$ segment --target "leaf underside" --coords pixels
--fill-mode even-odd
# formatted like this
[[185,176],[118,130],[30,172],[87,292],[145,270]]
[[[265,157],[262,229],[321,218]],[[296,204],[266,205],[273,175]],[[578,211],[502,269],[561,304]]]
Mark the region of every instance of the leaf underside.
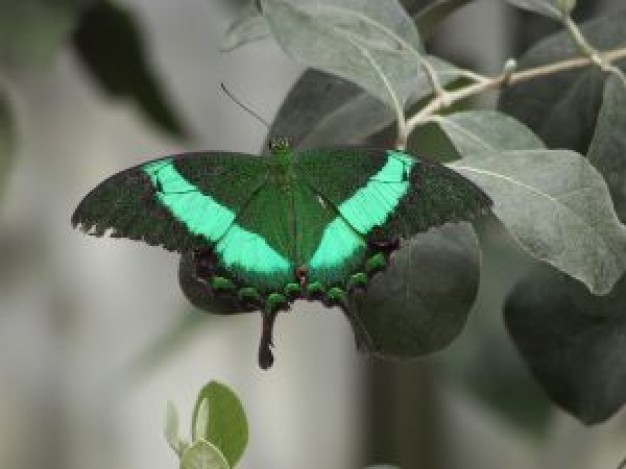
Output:
[[536,377],[554,402],[586,424],[594,424],[606,420],[621,408],[626,400],[626,361],[623,351],[624,336],[626,332],[626,276],[623,276],[609,295],[602,297],[592,295],[579,283],[553,269],[543,266],[534,270],[516,286],[507,299],[505,306],[506,326],[515,343]]

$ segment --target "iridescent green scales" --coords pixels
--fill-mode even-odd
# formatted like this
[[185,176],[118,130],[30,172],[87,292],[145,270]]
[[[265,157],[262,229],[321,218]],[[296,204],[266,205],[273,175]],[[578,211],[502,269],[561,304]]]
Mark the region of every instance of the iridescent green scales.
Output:
[[263,367],[271,365],[271,329],[276,311],[287,308],[296,298],[314,299],[348,308],[350,291],[366,288],[371,275],[385,268],[399,239],[451,220],[469,219],[490,205],[488,197],[473,184],[447,168],[400,151],[356,148],[337,148],[292,152],[283,140],[274,143],[272,154],[264,157],[223,152],[186,154],[155,160],[119,173],[100,184],[83,200],[74,213],[72,223],[93,234],[102,235],[108,231],[114,236],[137,239],[183,253],[193,252],[199,278],[213,294],[229,297],[244,309],[262,309],[265,318],[260,360]]

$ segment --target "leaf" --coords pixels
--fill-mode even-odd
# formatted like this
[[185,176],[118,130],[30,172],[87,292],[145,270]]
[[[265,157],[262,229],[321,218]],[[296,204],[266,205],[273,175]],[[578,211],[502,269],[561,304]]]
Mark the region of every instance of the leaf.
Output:
[[561,20],[575,7],[575,0],[505,0],[509,3],[519,8],[525,9],[557,20]]
[[626,228],[621,225],[614,212],[606,184],[600,174],[581,155],[565,150],[525,150],[527,151],[488,152],[465,155],[463,160],[450,164],[451,168],[461,173],[479,185],[494,201],[493,211],[516,240],[533,256],[582,281],[594,294],[607,294],[626,269]]
[[395,109],[402,107],[415,87],[421,69],[420,60],[422,45],[413,23],[399,3],[394,0],[323,0],[319,1],[305,0],[261,0],[263,14],[267,19],[272,33],[281,47],[294,59],[312,67],[332,73],[357,84]]
[[270,30],[266,19],[261,14],[257,6],[257,2],[252,0],[243,7],[239,17],[232,23],[222,38],[222,42],[220,48],[221,51],[230,51],[248,43],[258,41],[267,37],[270,35]]
[[188,445],[179,438],[179,422],[177,410],[172,402],[168,400],[166,410],[166,415],[164,433],[170,447],[171,447],[180,457]]
[[358,303],[357,316],[351,320],[357,337],[366,351],[387,358],[413,358],[438,351],[448,345],[462,330],[477,293],[479,274],[479,253],[476,237],[469,223],[448,224],[411,238],[394,254],[393,261],[385,272],[373,278],[366,294]]
[[[567,148],[586,154],[595,129],[596,119],[602,100],[602,95],[606,76],[596,67],[583,68],[538,78],[509,87],[501,95],[498,105],[499,109],[525,123],[551,148]],[[626,21],[626,10],[620,10],[609,16],[599,18],[582,25],[581,31],[593,46],[600,50],[616,49],[626,46],[626,32],[623,26]],[[560,32],[538,43],[520,59],[518,65],[521,70],[543,65],[579,56],[579,52],[568,32]],[[624,69],[625,61],[621,61],[616,64]]]
[[586,424],[600,423],[613,415],[626,401],[626,358],[623,347],[626,330],[626,276],[622,277],[611,294],[601,297],[592,296],[581,284],[552,269],[542,267],[536,269],[515,287],[505,303],[505,318],[508,331],[533,372],[553,401]]
[[[301,149],[336,145],[361,144],[374,134],[392,125],[396,118],[395,114],[381,101],[349,82],[327,73],[309,69],[300,78],[292,88],[280,109],[272,125],[269,135],[281,135],[290,137],[293,146]],[[441,84],[446,85],[459,78],[458,69],[437,57],[427,56],[426,58],[437,72]],[[432,92],[430,81],[423,73],[419,78],[417,92],[409,98],[409,104],[416,102]]]
[[469,4],[473,0],[441,0],[435,2],[420,10],[414,17],[415,24],[423,39],[430,37],[438,25],[442,21],[457,10]]
[[46,0],[22,0],[18,1],[0,1],[0,64],[7,66],[51,65],[56,55],[63,46],[65,41],[75,24],[81,10],[94,2],[94,0],[57,0],[53,2]]
[[181,469],[229,469],[231,468],[225,458],[215,446],[204,440],[198,440],[191,445],[183,454],[180,466]]
[[447,116],[437,116],[436,121],[462,156],[470,156],[475,153],[481,153],[487,151],[498,151],[544,149],[544,145],[538,137],[528,128],[514,119],[504,114],[494,111],[479,110],[481,111],[468,111],[455,113]]
[[127,99],[135,103],[149,120],[158,127],[176,137],[183,138],[187,136],[185,129],[179,118],[172,109],[159,80],[146,59],[147,53],[140,33],[140,29],[135,19],[126,8],[109,2],[98,2],[84,12],[78,27],[73,36],[73,44],[80,60],[86,69],[104,90],[114,97]]
[[192,438],[194,442],[206,440],[218,447],[232,468],[236,465],[244,451],[248,440],[248,426],[244,410],[237,396],[227,386],[212,380],[200,392],[194,408],[192,423]]
[[604,177],[607,183],[618,216],[622,221],[626,221],[626,135],[623,131],[626,127],[626,89],[620,79],[612,76],[607,82],[604,92],[603,103],[598,118],[596,130],[587,156],[589,160]]

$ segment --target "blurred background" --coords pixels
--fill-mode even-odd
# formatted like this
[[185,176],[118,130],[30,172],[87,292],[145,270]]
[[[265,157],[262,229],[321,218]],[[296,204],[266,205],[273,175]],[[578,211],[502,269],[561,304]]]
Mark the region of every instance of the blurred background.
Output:
[[[184,432],[199,388],[211,378],[229,384],[241,397],[250,422],[250,443],[239,467],[261,469],[347,469],[383,461],[409,468],[616,468],[626,455],[626,419],[623,413],[596,427],[587,428],[551,405],[518,356],[504,328],[501,311],[505,294],[530,264],[511,242],[489,223],[479,228],[484,252],[479,298],[460,337],[438,355],[408,363],[389,363],[357,354],[349,325],[339,312],[303,302],[279,318],[275,334],[276,364],[266,373],[255,364],[261,320],[256,314],[219,317],[197,312],[183,296],[177,282],[178,256],[131,241],[92,238],[71,229],[69,218],[80,199],[103,178],[142,161],[175,152],[204,149],[260,153],[268,131],[219,91],[222,81],[243,101],[270,121],[304,68],[292,61],[269,39],[225,53],[219,52],[223,35],[245,2],[221,0],[116,0],[113,4],[126,14],[122,19],[93,14],[88,0],[0,0],[0,469],[171,469],[179,464],[162,435],[165,402],[173,399],[181,414]],[[443,24],[428,46],[443,56],[486,73],[497,73],[503,62],[555,28],[550,22],[518,12],[496,0],[480,0],[467,5]],[[118,71],[127,81],[110,78],[110,60],[120,53],[141,67]],[[580,15],[585,18],[619,6],[618,1],[581,2]],[[124,47],[124,38],[141,45],[137,56]]]

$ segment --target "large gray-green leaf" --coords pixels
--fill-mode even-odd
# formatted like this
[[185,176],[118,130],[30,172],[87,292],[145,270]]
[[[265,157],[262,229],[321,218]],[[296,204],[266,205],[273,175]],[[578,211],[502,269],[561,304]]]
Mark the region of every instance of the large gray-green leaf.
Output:
[[[280,135],[290,137],[293,147],[302,148],[311,148],[334,145],[361,144],[368,138],[393,124],[396,116],[384,103],[350,82],[320,71],[309,69],[300,78],[289,92],[272,125],[269,135]],[[433,55],[425,57],[436,71],[441,84],[446,85],[459,78],[458,69]],[[419,76],[416,92],[409,97],[409,105],[432,93],[431,83],[424,74]]]
[[588,161],[576,153],[564,150],[526,150],[528,151],[488,152],[471,154],[450,166],[472,180],[484,190],[494,201],[493,211],[504,224],[513,237],[533,256],[550,264],[585,283],[591,291],[597,294],[607,294],[626,269],[626,229],[619,221],[614,211],[608,189],[602,177]]
[[[396,117],[392,110],[366,92],[359,90],[355,96],[338,106],[331,112],[319,120],[311,127],[307,136],[301,142],[302,147],[312,148],[327,145],[344,145],[361,143],[374,133],[381,131],[393,123]],[[440,85],[446,85],[459,78],[458,69],[437,57],[427,56],[426,58],[436,72]],[[432,93],[432,88],[430,80],[425,73],[418,76],[416,92],[410,96],[407,104],[411,105]]]
[[9,65],[43,65],[50,64],[59,50],[63,45],[75,24],[81,10],[95,0],[20,0],[18,1],[0,1],[0,62]]
[[194,408],[192,423],[192,441],[206,440],[217,446],[232,468],[236,465],[244,451],[248,440],[248,426],[244,410],[238,398],[230,388],[218,382],[210,381],[200,392]]
[[608,186],[618,215],[622,221],[626,221],[626,93],[626,89],[620,78],[612,77],[607,82],[604,92],[604,97],[597,124],[596,131],[589,149],[588,158],[604,177]]
[[[528,125],[551,148],[567,148],[585,154],[595,130],[596,119],[602,100],[603,87],[606,76],[594,66],[586,68],[554,74],[514,85],[508,88],[500,95],[499,108]],[[580,29],[593,46],[600,50],[616,49],[626,46],[626,10],[620,10],[609,16],[599,18],[584,24]],[[540,42],[530,49],[519,61],[520,70],[551,63],[581,55],[568,32],[560,32]],[[625,61],[621,61],[616,64],[624,69]]]
[[191,445],[183,454],[180,465],[180,469],[231,469],[227,461],[217,448],[209,442],[202,440],[198,440]]
[[357,84],[392,107],[402,107],[415,87],[420,71],[421,42],[415,26],[400,4],[395,0],[261,0],[262,8],[273,35],[284,50],[295,59],[308,65],[340,76]]
[[535,12],[558,20],[562,19],[566,15],[575,7],[576,0],[506,0],[507,2],[520,8]]
[[365,295],[358,303],[358,311],[352,322],[357,338],[365,350],[386,358],[412,358],[435,352],[448,345],[462,330],[477,293],[479,276],[479,252],[476,237],[471,226],[467,223],[445,225],[414,237],[406,242],[396,253],[390,266],[385,272],[374,277]]
[[436,121],[449,138],[461,156],[469,156],[487,151],[499,151],[543,149],[544,145],[534,133],[524,125],[512,118],[496,111],[481,110],[477,111],[464,111],[445,116],[436,116]]
[[256,0],[250,0],[242,9],[238,17],[230,26],[223,37],[220,49],[223,51],[229,51],[248,43],[257,41],[265,38],[270,35],[270,30],[267,21],[258,9]]
[[604,297],[593,296],[579,283],[549,267],[541,267],[533,271],[517,285],[506,301],[505,316],[508,331],[533,372],[552,399],[559,405],[586,424],[598,423],[610,417],[626,402],[626,355],[624,351],[624,338],[626,334],[626,276],[622,277],[610,294]]

